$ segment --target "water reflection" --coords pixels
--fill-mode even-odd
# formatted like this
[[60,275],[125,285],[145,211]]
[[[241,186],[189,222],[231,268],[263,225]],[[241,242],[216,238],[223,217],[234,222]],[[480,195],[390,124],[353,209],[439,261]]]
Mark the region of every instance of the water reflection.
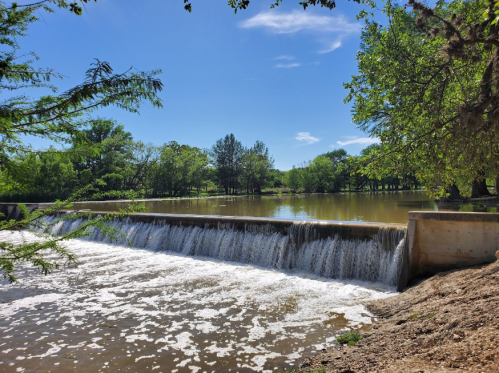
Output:
[[[404,191],[400,192],[321,194],[311,194],[272,196],[249,196],[193,199],[159,200],[143,201],[147,212],[210,215],[244,216],[329,220],[360,221],[394,223],[407,223],[407,211],[419,211],[423,210],[493,212],[498,211],[496,206],[489,207],[468,203],[437,203],[429,198],[425,191]],[[85,208],[102,211],[116,211],[127,205],[122,202],[102,202],[100,203],[88,203],[78,204],[77,208]]]

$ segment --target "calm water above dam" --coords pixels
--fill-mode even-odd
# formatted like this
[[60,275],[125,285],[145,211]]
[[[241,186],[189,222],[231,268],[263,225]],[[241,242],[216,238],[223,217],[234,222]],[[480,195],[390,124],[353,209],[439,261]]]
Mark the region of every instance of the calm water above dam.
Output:
[[[425,191],[403,191],[398,192],[320,194],[311,194],[272,196],[252,196],[181,199],[147,200],[140,202],[145,206],[146,212],[163,213],[263,217],[309,219],[374,222],[397,223],[407,224],[407,211],[436,210],[496,212],[496,208],[480,208],[471,204],[438,204],[429,199]],[[116,211],[126,206],[124,202],[95,202],[93,203],[79,203],[76,207],[100,211]]]

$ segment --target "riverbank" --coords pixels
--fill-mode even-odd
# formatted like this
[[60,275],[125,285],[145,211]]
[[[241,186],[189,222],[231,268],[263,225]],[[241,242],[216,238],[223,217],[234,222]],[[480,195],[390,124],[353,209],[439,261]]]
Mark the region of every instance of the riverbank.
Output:
[[300,372],[306,372],[325,367],[327,372],[355,373],[362,372],[499,372],[499,260],[489,265],[440,273],[408,289],[398,296],[374,302],[368,305],[369,310],[380,318],[368,331],[363,333],[364,339],[355,346],[334,348],[307,359],[301,365]]

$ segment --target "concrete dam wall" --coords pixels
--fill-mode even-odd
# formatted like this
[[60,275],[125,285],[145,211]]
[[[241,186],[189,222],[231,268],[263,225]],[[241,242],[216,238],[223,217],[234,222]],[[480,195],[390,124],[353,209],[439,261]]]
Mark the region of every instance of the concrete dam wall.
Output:
[[[355,279],[397,286],[399,282],[401,262],[403,256],[406,228],[402,225],[361,224],[321,221],[302,221],[237,217],[160,214],[134,214],[118,219],[108,223],[120,233],[119,245],[130,243],[134,247],[157,251],[173,252],[191,256],[201,256],[226,261],[256,265],[264,268],[304,272],[328,278],[345,279]],[[70,220],[61,220],[58,215],[44,218],[44,222],[48,224],[50,232],[57,235],[64,234],[84,223],[86,219]],[[99,242],[110,241],[95,228],[86,239]]]
[[[395,285],[399,291],[403,290],[412,279],[452,269],[492,262],[496,259],[495,253],[499,250],[499,214],[488,213],[433,212],[410,212],[408,225],[331,221],[303,221],[266,218],[169,214],[135,213],[113,223],[117,226],[124,237],[129,237],[133,246],[182,253],[186,255],[202,255],[224,260],[256,264],[267,268],[300,270],[331,278],[350,278]],[[10,218],[19,218],[19,210],[15,204],[0,204],[0,211]],[[60,234],[78,225],[81,221],[59,223],[53,227],[53,233]],[[89,239],[98,241],[103,239],[96,231]],[[37,208],[37,204],[30,204],[29,211]]]

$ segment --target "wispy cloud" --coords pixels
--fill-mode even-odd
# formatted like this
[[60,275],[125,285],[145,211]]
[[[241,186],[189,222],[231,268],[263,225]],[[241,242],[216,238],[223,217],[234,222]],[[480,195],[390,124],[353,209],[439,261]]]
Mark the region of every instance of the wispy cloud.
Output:
[[357,22],[351,22],[345,16],[341,15],[332,16],[318,15],[311,12],[296,11],[288,12],[264,11],[247,20],[243,21],[239,26],[243,28],[262,28],[276,34],[287,34],[305,31],[311,32],[319,36],[319,40],[325,42],[325,47],[318,53],[327,53],[341,47],[343,39],[350,34],[359,33],[362,28],[361,24]]
[[325,49],[318,51],[320,52],[317,52],[322,54],[331,52],[342,46],[342,44],[341,40],[337,40],[332,43],[331,44],[330,46],[325,48]]
[[358,23],[350,22],[342,15],[334,16],[328,16],[316,15],[309,12],[295,11],[288,13],[281,13],[273,11],[264,11],[249,19],[244,21],[239,25],[243,28],[256,28],[261,27],[266,28],[272,32],[277,33],[292,33],[304,30],[310,30],[320,32],[340,32],[345,33],[360,32],[362,26]]
[[290,61],[295,59],[295,57],[294,56],[286,55],[281,55],[272,59],[275,60],[286,60]]
[[286,64],[276,64],[275,67],[278,68],[293,68],[301,66],[301,64],[299,63],[290,63]]
[[[345,146],[354,144],[369,145],[381,142],[378,138],[364,137],[346,136],[347,140],[345,141],[337,141],[337,144],[341,146]],[[331,147],[335,147],[335,145],[331,145]]]
[[298,132],[295,138],[295,139],[299,141],[304,142],[307,144],[312,144],[317,142],[321,139],[310,135],[310,133],[308,132]]

